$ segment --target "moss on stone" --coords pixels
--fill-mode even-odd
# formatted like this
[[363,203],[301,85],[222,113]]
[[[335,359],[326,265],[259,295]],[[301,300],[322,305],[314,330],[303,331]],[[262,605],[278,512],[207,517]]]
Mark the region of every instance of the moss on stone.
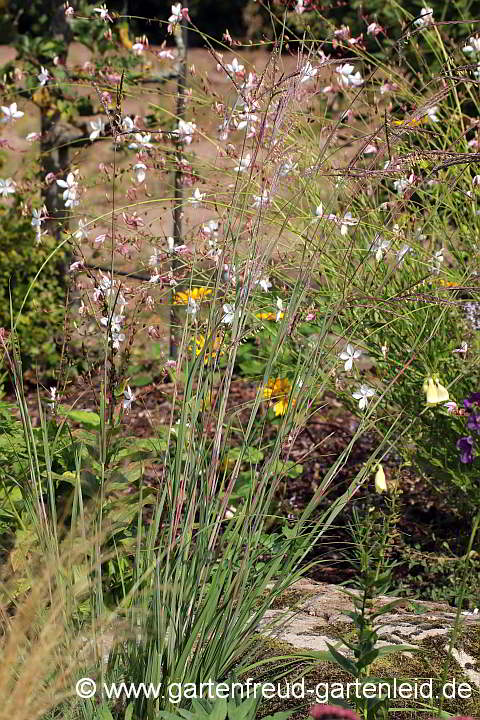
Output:
[[[254,652],[251,658],[251,664],[272,660],[247,672],[239,681],[251,676],[257,682],[293,682],[305,677],[305,687],[313,691],[318,683],[346,683],[354,681],[346,672],[332,662],[325,661],[323,653],[297,649],[285,642],[259,636]],[[394,653],[379,657],[371,667],[371,678],[397,679],[401,681],[422,682],[433,677],[433,689],[440,685],[447,657],[446,647],[448,640],[446,635],[426,639],[420,643],[422,651],[413,652],[409,655]],[[260,717],[284,710],[296,710],[291,720],[304,720],[311,705],[316,702],[315,693],[311,691],[304,700],[274,698],[263,701],[260,707]],[[445,699],[442,709],[448,712],[480,717],[480,693],[475,689],[470,699]],[[430,715],[425,713],[417,700],[392,700],[392,709],[396,708],[394,716],[396,720],[422,720]],[[463,631],[457,646],[475,657],[479,658],[480,638],[480,627],[476,626]],[[338,623],[332,627],[318,626],[317,631],[332,637],[332,642],[352,634],[352,626],[348,623]],[[473,685],[457,662],[452,657],[447,681],[466,682]],[[408,710],[416,703],[418,710]],[[429,714],[435,715],[433,708]]]

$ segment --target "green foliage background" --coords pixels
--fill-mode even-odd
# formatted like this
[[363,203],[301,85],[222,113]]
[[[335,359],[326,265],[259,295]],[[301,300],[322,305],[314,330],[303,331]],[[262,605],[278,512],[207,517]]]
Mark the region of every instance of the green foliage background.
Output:
[[[28,290],[36,275],[57,244],[54,238],[48,235],[42,236],[42,242],[37,246],[30,218],[21,216],[18,207],[14,206],[9,208],[0,204],[0,230],[1,234],[0,275],[0,327],[11,328],[10,295],[13,309],[13,321],[15,322]],[[52,367],[58,359],[56,339],[60,342],[63,325],[66,292],[65,288],[63,263],[66,255],[61,251],[48,263],[48,271],[41,272],[26,300],[16,328],[22,349],[22,356],[25,363],[32,364],[38,361],[43,367]]]

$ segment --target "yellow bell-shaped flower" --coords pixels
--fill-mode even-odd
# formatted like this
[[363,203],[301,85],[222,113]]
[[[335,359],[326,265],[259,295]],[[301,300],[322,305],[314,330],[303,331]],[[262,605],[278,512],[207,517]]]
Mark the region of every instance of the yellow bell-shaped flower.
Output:
[[387,492],[387,486],[386,479],[382,464],[378,463],[377,469],[374,480],[375,482],[375,489],[377,493]]
[[440,382],[438,376],[430,376],[424,381],[423,390],[426,395],[426,405],[434,405],[447,402],[449,399],[449,395],[448,391]]
[[437,387],[438,401],[440,403],[447,402],[449,399],[449,394],[447,389],[437,380],[436,385],[437,383]]

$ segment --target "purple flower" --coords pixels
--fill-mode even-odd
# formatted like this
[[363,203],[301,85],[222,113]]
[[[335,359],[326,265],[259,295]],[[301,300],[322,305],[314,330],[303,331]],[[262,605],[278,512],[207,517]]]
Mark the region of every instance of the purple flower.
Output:
[[464,398],[464,407],[468,409],[469,408],[470,408],[475,404],[480,405],[480,392],[474,392],[469,395],[465,400]]
[[472,430],[478,434],[480,434],[480,415],[479,415],[472,413],[469,418],[467,424],[468,429]]
[[460,451],[460,458],[459,458],[462,463],[472,463],[474,458],[473,447],[474,442],[472,436],[467,436],[459,439],[456,444],[457,449]]

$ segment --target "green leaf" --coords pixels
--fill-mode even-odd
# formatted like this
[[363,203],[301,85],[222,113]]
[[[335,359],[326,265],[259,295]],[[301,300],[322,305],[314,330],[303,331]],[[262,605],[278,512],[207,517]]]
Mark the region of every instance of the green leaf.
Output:
[[98,708],[96,715],[96,719],[99,720],[113,720],[113,717],[107,705],[103,705]]
[[303,465],[299,464],[293,464],[290,462],[285,462],[281,460],[277,460],[274,464],[272,469],[272,473],[274,474],[286,476],[292,479],[294,479],[302,475],[303,471]]
[[418,652],[422,651],[422,648],[409,645],[405,644],[401,644],[397,645],[390,645],[377,648],[379,657],[385,655],[391,654],[397,652]]
[[58,406],[58,414],[67,417],[87,429],[98,429],[100,426],[100,417],[97,413],[83,410],[71,410],[63,406]]
[[328,643],[326,643],[332,661],[336,663],[350,675],[355,677],[358,675],[356,665],[352,661],[345,657],[334,647]]

